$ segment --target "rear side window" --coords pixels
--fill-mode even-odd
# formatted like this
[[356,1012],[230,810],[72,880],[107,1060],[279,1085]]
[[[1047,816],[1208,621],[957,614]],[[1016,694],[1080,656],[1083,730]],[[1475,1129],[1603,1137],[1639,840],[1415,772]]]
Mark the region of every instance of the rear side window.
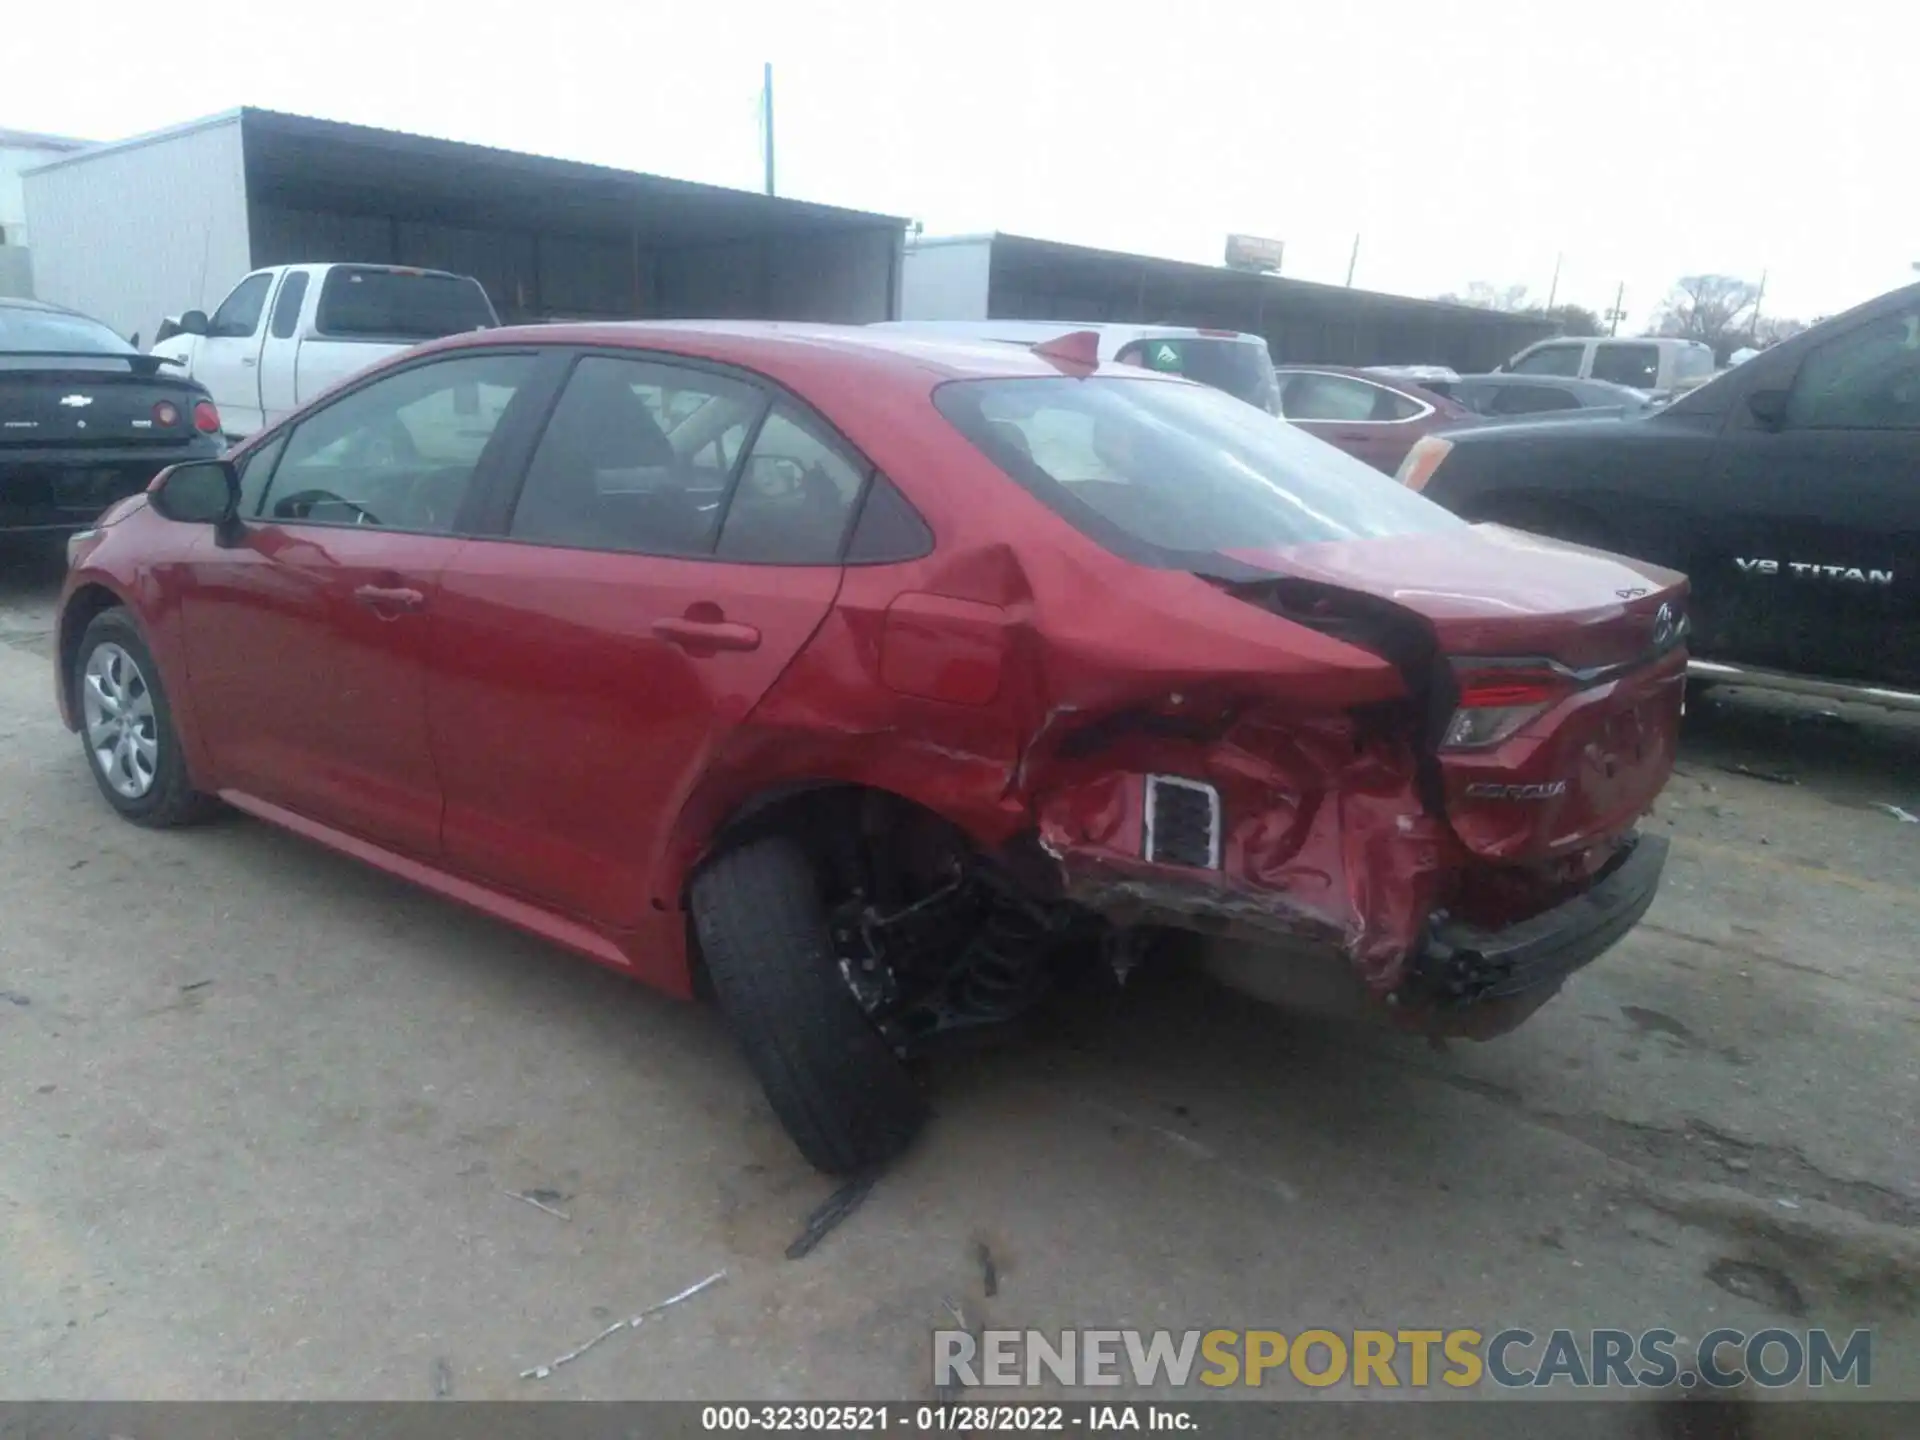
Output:
[[1590,377],[1645,390],[1659,388],[1660,348],[1652,344],[1603,343],[1596,348]]
[[578,361],[532,457],[509,529],[512,538],[572,548],[664,555],[711,554],[731,475],[731,463],[723,464],[725,435],[745,435],[766,407],[762,391],[743,381],[694,368],[591,354]]
[[1572,377],[1578,376],[1585,348],[1580,344],[1547,345],[1527,353],[1511,367],[1512,373]]
[[933,393],[939,411],[1005,472],[1085,533],[1118,553],[1150,563],[1319,542],[1461,528],[1465,523],[1357,459],[1210,389],[1142,380],[1059,378],[948,382]]
[[308,285],[308,274],[304,271],[296,271],[286,275],[274,304],[269,333],[275,338],[289,338],[294,335]]
[[913,506],[885,476],[875,473],[845,555],[847,564],[872,564],[900,562],[920,558],[932,552],[934,540],[931,530]]
[[483,289],[471,278],[428,272],[357,266],[335,266],[324,279],[316,317],[316,328],[323,336],[419,342],[494,325],[495,321]]
[[842,542],[865,480],[866,470],[810,420],[783,402],[774,407],[751,444],[726,514],[717,549],[718,559],[796,565],[834,564],[839,562]]

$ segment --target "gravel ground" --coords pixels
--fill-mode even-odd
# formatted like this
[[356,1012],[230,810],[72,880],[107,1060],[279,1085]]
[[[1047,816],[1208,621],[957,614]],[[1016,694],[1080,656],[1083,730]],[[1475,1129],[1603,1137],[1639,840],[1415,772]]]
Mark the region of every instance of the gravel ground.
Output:
[[[1662,897],[1640,928],[1512,1037],[1440,1050],[1377,1030],[1256,1007],[1183,970],[1141,976],[1111,1003],[1005,1048],[942,1065],[937,1123],[849,1219],[802,1261],[782,1253],[830,1187],[791,1152],[716,1020],[250,820],[150,835],[112,817],[53,710],[48,659],[57,562],[11,551],[0,557],[0,1233],[0,1398],[926,1397],[929,1336],[955,1298],[974,1322],[1009,1327],[1650,1327],[1874,1326],[1876,1395],[1920,1397],[1913,1314],[1920,1291],[1920,976],[1920,831],[1874,805],[1920,810],[1920,725],[1866,709],[1839,713],[1736,693],[1695,705],[1681,768],[1651,823],[1676,841]],[[541,1381],[518,1378],[621,1317],[721,1268],[728,1280]],[[982,1245],[994,1259],[998,1294],[983,1297]]]

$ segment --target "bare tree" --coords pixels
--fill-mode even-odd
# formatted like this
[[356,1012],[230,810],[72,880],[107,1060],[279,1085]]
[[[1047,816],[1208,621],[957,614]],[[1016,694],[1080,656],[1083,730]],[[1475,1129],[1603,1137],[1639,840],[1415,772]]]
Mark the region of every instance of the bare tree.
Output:
[[1757,348],[1764,348],[1792,338],[1810,328],[1807,322],[1787,317],[1762,317],[1753,328],[1753,340]]
[[1681,277],[1659,313],[1657,325],[1659,334],[1701,341],[1712,346],[1719,361],[1751,339],[1749,331],[1759,294],[1757,286],[1732,276],[1710,274]]
[[1516,312],[1525,308],[1529,289],[1524,285],[1496,286],[1484,281],[1474,281],[1469,283],[1463,293],[1450,293],[1437,297],[1442,301],[1483,309]]
[[1537,316],[1557,324],[1560,334],[1572,336],[1589,336],[1602,334],[1599,316],[1584,307],[1571,304],[1557,304],[1550,309],[1538,303],[1530,303],[1528,286],[1522,285],[1496,286],[1484,281],[1470,282],[1462,293],[1449,293],[1436,298],[1445,302],[1520,315]]

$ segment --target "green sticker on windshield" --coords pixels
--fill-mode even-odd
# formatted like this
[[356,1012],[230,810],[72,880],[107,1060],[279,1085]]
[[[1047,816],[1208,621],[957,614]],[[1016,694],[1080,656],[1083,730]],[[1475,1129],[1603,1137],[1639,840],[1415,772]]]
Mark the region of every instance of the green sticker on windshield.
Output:
[[1150,355],[1150,365],[1153,369],[1176,371],[1180,369],[1180,356],[1178,350],[1170,343],[1163,341],[1152,348]]

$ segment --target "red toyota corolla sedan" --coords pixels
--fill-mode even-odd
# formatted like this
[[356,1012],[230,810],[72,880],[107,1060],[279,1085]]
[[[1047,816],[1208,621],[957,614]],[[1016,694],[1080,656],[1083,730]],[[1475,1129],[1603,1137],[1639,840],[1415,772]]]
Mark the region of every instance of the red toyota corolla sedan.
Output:
[[1097,361],[1081,335],[1030,352],[820,326],[631,324],[496,330],[426,346],[358,377],[224,459],[174,467],[73,541],[59,627],[58,695],[108,803],[136,824],[175,825],[225,803],[474,906],[671,992],[716,996],[776,1110],[808,1159],[828,1171],[864,1167],[902,1148],[924,1113],[907,1061],[934,1036],[1012,1018],[1045,994],[1059,955],[1100,945],[1123,971],[1146,937],[1169,928],[1278,941],[1344,955],[1384,1014],[1433,1034],[1486,1034],[1514,1024],[1633,925],[1655,895],[1666,845],[1635,830],[1674,761],[1685,661],[1682,577],[1617,557],[1458,519],[1359,463],[1214,389]]

